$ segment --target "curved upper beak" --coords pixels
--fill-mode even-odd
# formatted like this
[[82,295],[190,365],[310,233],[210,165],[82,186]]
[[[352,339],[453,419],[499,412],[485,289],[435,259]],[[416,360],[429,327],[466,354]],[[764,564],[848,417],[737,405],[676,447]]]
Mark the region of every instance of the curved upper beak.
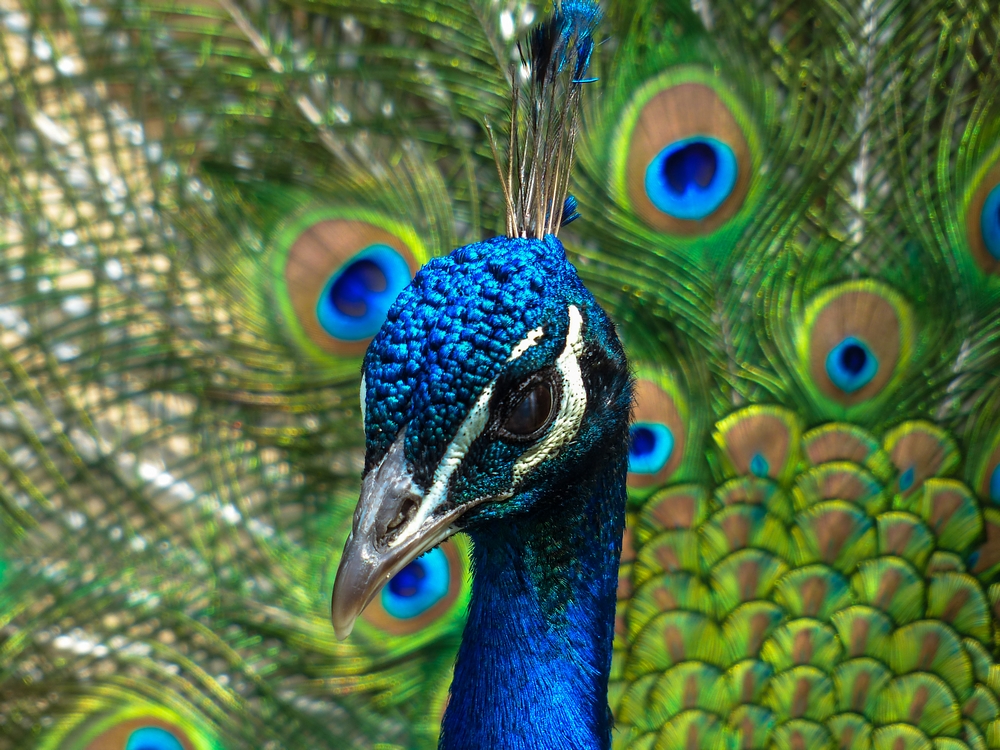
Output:
[[337,638],[342,641],[350,634],[358,616],[390,579],[412,561],[458,531],[454,524],[467,508],[455,508],[440,513],[444,499],[423,491],[414,484],[403,455],[403,438],[401,434],[379,465],[365,476],[350,536],[347,540],[334,583],[331,611],[332,621]]

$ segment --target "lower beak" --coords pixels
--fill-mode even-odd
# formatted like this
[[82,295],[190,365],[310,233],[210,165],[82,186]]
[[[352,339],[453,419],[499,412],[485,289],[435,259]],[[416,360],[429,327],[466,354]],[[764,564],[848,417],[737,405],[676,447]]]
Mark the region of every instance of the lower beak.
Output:
[[455,524],[466,508],[457,508],[438,514],[426,506],[429,499],[414,484],[403,457],[403,439],[400,435],[380,464],[365,477],[351,532],[344,549],[335,580],[332,599],[331,616],[337,639],[343,640],[350,634],[359,615],[390,579],[423,553],[439,544],[458,531]]

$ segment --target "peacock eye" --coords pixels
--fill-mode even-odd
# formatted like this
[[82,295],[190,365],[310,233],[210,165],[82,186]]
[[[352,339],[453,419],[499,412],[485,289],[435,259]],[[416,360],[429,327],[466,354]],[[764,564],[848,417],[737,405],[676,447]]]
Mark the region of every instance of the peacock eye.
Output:
[[553,414],[553,405],[554,401],[551,385],[547,382],[543,381],[536,384],[523,394],[508,415],[501,430],[501,434],[505,437],[520,441],[530,440],[538,436],[551,421]]
[[980,226],[983,242],[989,255],[996,261],[1000,261],[1000,184],[992,188],[984,200],[980,218]]
[[848,336],[831,350],[827,357],[826,364],[826,371],[831,381],[841,390],[849,394],[854,392],[866,385],[874,378],[878,371],[878,365],[877,360],[865,343],[852,336]]
[[418,241],[406,229],[386,221],[384,226],[364,220],[332,216],[323,209],[318,209],[294,221],[276,241],[280,251],[274,259],[281,276],[275,288],[277,307],[297,340],[306,350],[346,357],[362,355],[386,318],[389,309],[400,292],[407,286],[419,264],[416,259],[422,254]]
[[654,474],[660,471],[667,463],[672,455],[675,441],[670,428],[664,424],[647,422],[633,424],[630,430],[629,455],[629,472],[640,474]]
[[965,212],[966,235],[973,260],[983,272],[996,276],[1000,274],[1000,161],[994,152],[991,158],[982,164],[969,192]]
[[659,372],[652,379],[640,376],[635,383],[634,422],[630,429],[628,461],[628,485],[630,489],[640,491],[661,486],[667,482],[678,468],[683,458],[687,437],[684,401],[678,392],[671,387],[669,379]]
[[379,630],[392,636],[410,636],[423,631],[445,618],[463,617],[468,596],[468,560],[463,547],[453,537],[412,561],[388,581],[381,592],[362,613],[362,619]]
[[[78,750],[105,750],[112,747],[118,750],[189,750],[216,745],[210,741],[206,744],[207,738],[187,722],[178,719],[178,723],[167,721],[155,715],[148,715],[116,721],[101,722],[100,728],[83,735],[81,744],[63,742],[57,747]],[[188,725],[186,730],[182,724]]]
[[125,750],[184,750],[183,746],[173,733],[160,727],[145,727],[136,730],[129,737]]
[[652,160],[646,170],[644,183],[647,195],[655,207],[664,213],[681,220],[701,220],[713,213],[727,199],[736,185],[738,169],[736,156],[729,146],[715,138],[700,136],[676,141],[663,148]]
[[331,337],[348,341],[366,340],[375,334],[384,321],[388,310],[394,300],[411,279],[408,263],[395,249],[383,244],[374,244],[364,249],[329,277],[317,301],[316,314],[321,327]]
[[877,396],[905,369],[912,355],[913,345],[912,315],[908,304],[897,292],[877,282],[865,280],[839,284],[818,294],[807,306],[800,331],[803,368],[810,376],[820,395],[846,407],[854,406]]
[[441,600],[448,594],[452,575],[446,553],[439,548],[435,548],[410,563],[392,578],[382,590],[381,599],[382,605],[387,612],[394,617],[403,620],[412,618],[424,613]]
[[636,93],[632,103],[624,114],[615,157],[613,188],[642,221],[655,230],[677,237],[695,237],[711,233],[739,213],[748,195],[752,176],[755,172],[754,144],[758,143],[750,116],[714,77],[699,69],[684,68],[667,72],[648,81]]

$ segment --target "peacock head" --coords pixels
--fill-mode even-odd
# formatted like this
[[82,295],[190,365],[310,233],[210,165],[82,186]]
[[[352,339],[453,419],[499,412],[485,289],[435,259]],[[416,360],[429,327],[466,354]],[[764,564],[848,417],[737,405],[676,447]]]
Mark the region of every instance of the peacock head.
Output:
[[558,240],[549,234],[543,240],[502,237],[463,247],[426,265],[398,297],[365,357],[361,391],[366,437],[366,459],[361,496],[334,586],[332,618],[339,639],[348,636],[358,615],[386,581],[419,556],[461,529],[480,530],[510,516],[529,514],[560,495],[562,489],[596,473],[616,455],[608,446],[626,446],[632,387],[627,364],[613,325],[581,282]]

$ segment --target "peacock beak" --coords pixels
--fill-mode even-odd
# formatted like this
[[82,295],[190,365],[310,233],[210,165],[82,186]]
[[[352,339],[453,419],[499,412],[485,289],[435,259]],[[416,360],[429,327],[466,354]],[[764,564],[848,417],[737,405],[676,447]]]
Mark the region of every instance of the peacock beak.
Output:
[[414,484],[403,455],[402,435],[393,445],[381,463],[365,477],[351,532],[344,549],[334,584],[331,609],[332,621],[337,638],[342,641],[351,633],[356,619],[387,582],[408,564],[458,531],[455,522],[469,507],[448,508],[445,499],[425,493]]

